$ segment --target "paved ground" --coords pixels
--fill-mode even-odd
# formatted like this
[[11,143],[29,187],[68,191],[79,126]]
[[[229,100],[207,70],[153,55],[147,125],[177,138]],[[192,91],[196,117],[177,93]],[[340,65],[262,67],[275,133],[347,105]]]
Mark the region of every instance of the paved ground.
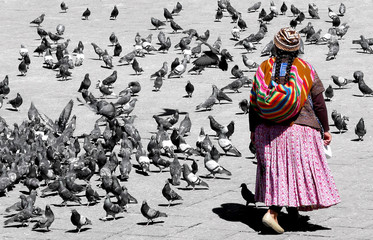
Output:
[[[240,184],[246,182],[250,189],[254,189],[256,168],[254,156],[248,150],[249,137],[247,116],[242,114],[238,106],[239,101],[249,96],[249,88],[242,89],[241,93],[229,93],[234,103],[215,105],[211,112],[196,112],[194,107],[210,95],[212,83],[222,87],[231,81],[230,69],[236,64],[245,69],[240,56],[246,50],[232,46],[236,43],[230,39],[233,26],[230,17],[224,17],[221,23],[214,22],[216,1],[182,1],[184,9],[175,19],[184,29],[193,28],[202,33],[207,29],[211,30],[210,43],[214,42],[220,35],[224,47],[231,51],[235,61],[229,64],[229,72],[209,68],[199,76],[187,74],[181,79],[165,80],[160,92],[152,92],[153,84],[148,77],[161,67],[163,61],[170,63],[176,57],[183,57],[173,47],[168,54],[155,53],[138,60],[144,69],[143,75],[135,76],[131,66],[118,66],[118,57],[114,58],[115,66],[119,77],[114,89],[116,93],[125,88],[129,81],[138,81],[143,85],[134,112],[138,117],[135,122],[146,145],[156,128],[152,115],[164,113],[168,109],[178,108],[181,112],[189,112],[193,123],[192,131],[186,140],[193,146],[202,125],[212,135],[207,116],[212,115],[220,122],[225,125],[234,120],[237,128],[231,140],[242,153],[243,157],[237,158],[223,155],[219,162],[233,173],[232,178],[204,179],[210,186],[209,190],[188,190],[184,181],[176,191],[185,199],[179,204],[168,208],[161,192],[164,182],[169,176],[169,171],[161,173],[152,165],[149,176],[144,176],[133,171],[128,182],[122,182],[139,201],[147,199],[150,206],[168,213],[168,218],[159,219],[155,224],[145,226],[146,221],[140,212],[140,204],[130,205],[127,213],[123,214],[116,220],[103,222],[98,219],[105,215],[101,202],[93,207],[77,206],[59,207],[61,200],[58,196],[37,199],[36,205],[43,207],[49,203],[57,217],[49,232],[33,232],[30,227],[5,226],[0,233],[0,239],[91,239],[247,239],[316,239],[321,238],[344,239],[371,239],[373,222],[372,165],[372,97],[362,97],[355,83],[342,90],[335,89],[335,97],[327,105],[330,112],[334,109],[351,118],[348,123],[349,131],[339,135],[335,127],[331,127],[333,156],[329,163],[342,199],[341,203],[332,208],[306,213],[311,219],[307,225],[295,229],[288,221],[286,213],[280,216],[280,221],[286,231],[282,236],[272,235],[261,223],[261,217],[267,209],[261,204],[246,207],[240,193]],[[0,109],[0,114],[9,124],[20,123],[27,118],[27,111],[32,100],[40,111],[54,119],[71,98],[76,102],[72,113],[77,115],[77,126],[76,135],[87,133],[92,129],[97,116],[74,100],[81,96],[76,92],[85,73],[90,73],[92,83],[111,74],[113,70],[102,68],[103,62],[98,60],[90,44],[94,42],[112,54],[109,39],[110,33],[115,32],[123,48],[122,56],[132,50],[136,31],[145,36],[152,33],[154,43],[159,31],[154,30],[149,20],[152,16],[163,20],[163,8],[173,9],[177,1],[108,1],[88,0],[66,2],[69,8],[67,13],[60,13],[59,1],[13,1],[1,0],[0,79],[9,74],[11,91],[8,97],[13,98],[18,91],[25,98],[19,112],[6,110],[7,105]],[[373,31],[370,25],[373,4],[371,0],[359,1],[345,1],[347,11],[341,22],[347,22],[351,27],[346,36],[340,42],[340,51],[335,60],[325,62],[326,45],[306,45],[304,58],[314,65],[325,86],[331,85],[335,87],[330,78],[331,74],[351,78],[355,70],[363,70],[368,85],[373,86],[371,64],[373,55],[363,54],[359,48],[350,42],[363,34],[367,37],[373,37]],[[28,23],[42,13],[46,14],[42,28],[55,32],[55,28],[60,22],[66,26],[64,37],[72,39],[68,49],[70,54],[80,39],[85,45],[85,61],[82,66],[73,70],[72,80],[64,82],[58,81],[55,77],[56,72],[42,68],[43,58],[32,55],[30,70],[25,77],[20,77],[17,70],[20,44],[25,44],[31,52],[41,43],[35,28]],[[321,20],[306,19],[297,29],[303,28],[310,20],[317,29],[321,28],[325,34],[331,25],[327,13],[329,7],[338,12],[339,1],[326,1],[316,0]],[[289,10],[286,16],[280,16],[268,25],[268,32],[256,51],[248,56],[259,63],[267,57],[260,57],[260,51],[278,29],[287,25],[292,18]],[[241,13],[249,28],[242,34],[243,38],[258,30],[257,13],[247,13],[247,9],[253,2],[231,0],[233,6]],[[69,219],[72,207],[94,222],[77,235]],[[0,214],[4,213],[4,209],[15,201],[26,188],[20,184],[6,197],[0,197]],[[365,118],[368,132],[362,142],[355,141],[354,127],[361,117]],[[184,87],[188,79],[197,86],[193,99],[184,98]],[[168,23],[163,30],[170,38],[174,46],[183,34],[172,34]],[[120,13],[116,21],[110,21],[109,16],[114,3],[118,6]],[[292,2],[307,15],[307,2],[286,1],[289,7]],[[81,21],[80,16],[88,6],[93,13],[88,21]],[[207,174],[202,157],[196,157],[199,161],[199,175],[203,176]],[[96,187],[98,176],[93,176],[93,186],[103,195],[103,190]],[[268,11],[270,1],[262,1],[262,6]],[[98,89],[92,89],[93,93],[98,96]],[[245,72],[251,78],[254,72]],[[278,7],[283,2],[275,1]]]

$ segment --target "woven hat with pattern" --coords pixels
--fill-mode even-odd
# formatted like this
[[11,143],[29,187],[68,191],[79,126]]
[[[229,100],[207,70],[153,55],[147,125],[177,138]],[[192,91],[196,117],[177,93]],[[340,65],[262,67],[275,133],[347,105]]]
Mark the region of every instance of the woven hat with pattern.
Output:
[[297,51],[300,47],[300,37],[299,33],[292,28],[286,27],[288,28],[282,28],[274,37],[274,43],[276,47],[285,51],[290,51],[288,52]]

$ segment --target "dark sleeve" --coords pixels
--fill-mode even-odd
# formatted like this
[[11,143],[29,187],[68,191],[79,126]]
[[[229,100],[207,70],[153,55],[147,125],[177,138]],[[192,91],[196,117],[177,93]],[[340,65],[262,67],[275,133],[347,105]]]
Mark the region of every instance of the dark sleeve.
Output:
[[327,110],[322,92],[312,98],[313,105],[314,111],[320,122],[325,132],[328,132],[329,130],[328,115]]
[[262,119],[261,118],[251,105],[249,107],[249,124],[250,132],[255,132],[256,127],[259,125]]

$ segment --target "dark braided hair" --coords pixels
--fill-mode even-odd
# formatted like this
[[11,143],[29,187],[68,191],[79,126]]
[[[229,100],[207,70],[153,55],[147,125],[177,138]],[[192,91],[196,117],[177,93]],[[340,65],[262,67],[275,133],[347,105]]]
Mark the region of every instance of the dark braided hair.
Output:
[[276,56],[275,63],[275,72],[274,79],[276,83],[280,83],[280,73],[281,63],[284,61],[282,60],[288,58],[287,65],[284,84],[285,83],[286,84],[289,80],[290,73],[292,64],[293,64],[294,59],[298,56],[299,52],[298,50],[296,51],[288,52],[290,51],[285,51],[274,46],[275,49],[274,54],[275,58]]

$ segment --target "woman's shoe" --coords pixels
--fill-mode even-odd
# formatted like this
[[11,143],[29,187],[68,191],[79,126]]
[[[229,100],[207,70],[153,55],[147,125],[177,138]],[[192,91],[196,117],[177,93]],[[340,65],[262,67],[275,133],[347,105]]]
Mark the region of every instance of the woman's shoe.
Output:
[[263,216],[262,221],[264,225],[271,228],[276,232],[280,234],[282,234],[284,231],[284,229],[274,220],[269,212],[268,212]]

